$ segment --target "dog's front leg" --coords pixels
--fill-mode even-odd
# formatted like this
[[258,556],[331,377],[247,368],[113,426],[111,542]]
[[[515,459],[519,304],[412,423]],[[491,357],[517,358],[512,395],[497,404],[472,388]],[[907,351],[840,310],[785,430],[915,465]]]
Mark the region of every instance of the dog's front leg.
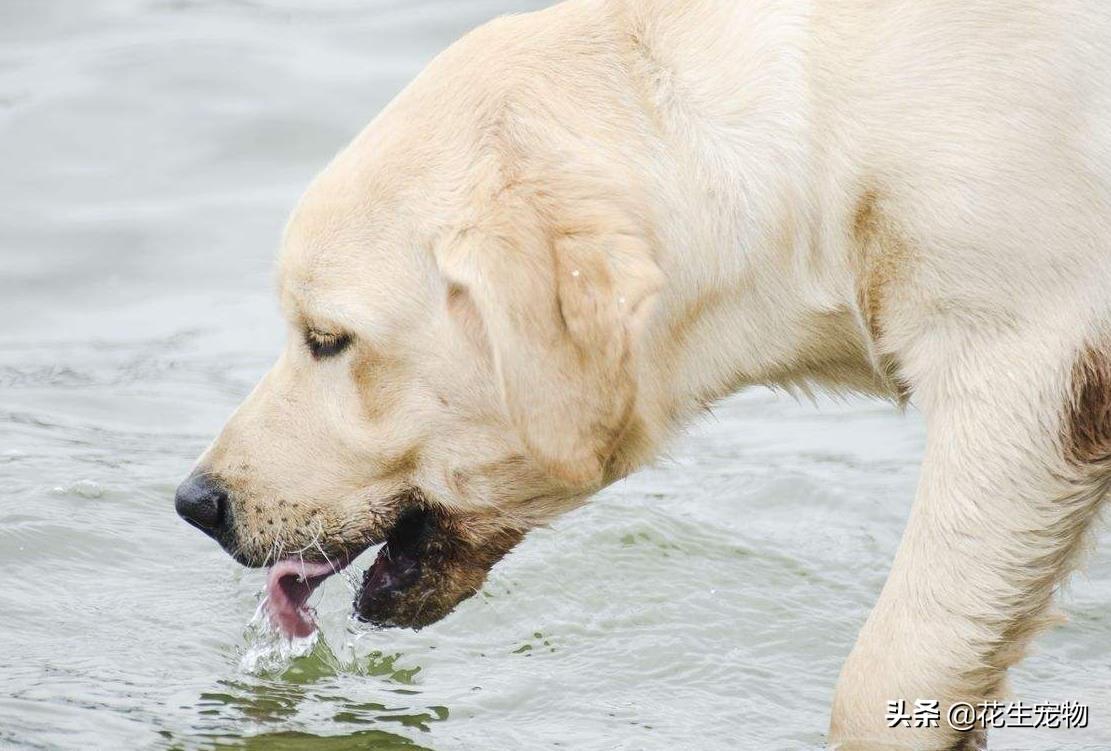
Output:
[[[830,742],[843,751],[976,749],[984,742],[981,731],[957,732],[949,722],[949,709],[961,701],[973,706],[1004,695],[1007,669],[1021,658],[1033,634],[1053,619],[1049,612],[1053,592],[1074,563],[1090,521],[1107,489],[1106,453],[1111,447],[1111,353],[1060,332],[1027,330],[978,340],[939,340],[924,350],[930,358],[908,368],[917,401],[927,418],[927,448],[918,490],[904,536],[883,591],[842,671],[833,706]],[[929,711],[913,713],[917,702],[938,702],[937,720]]]

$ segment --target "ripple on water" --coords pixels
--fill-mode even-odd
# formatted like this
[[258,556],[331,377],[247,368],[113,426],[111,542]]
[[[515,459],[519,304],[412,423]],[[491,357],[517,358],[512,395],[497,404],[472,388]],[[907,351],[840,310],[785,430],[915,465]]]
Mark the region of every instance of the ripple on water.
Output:
[[[277,640],[257,610],[263,573],[243,569],[173,514],[173,489],[281,350],[284,327],[271,292],[273,256],[286,215],[309,179],[436,51],[488,16],[549,5],[550,0],[249,0],[115,0],[97,3],[0,2],[5,74],[0,82],[0,142],[6,179],[0,181],[0,399],[0,634],[0,748],[302,751],[530,749],[701,751],[820,750],[837,671],[884,579],[910,504],[924,442],[922,421],[878,402],[801,402],[757,390],[724,402],[674,447],[672,458],[604,491],[595,502],[529,538],[493,571],[485,589],[442,622],[418,632],[368,630],[351,622],[351,584],[335,577],[313,597],[323,631],[297,643]],[[1111,546],[1106,535],[1099,552],[1067,597],[1074,621],[1039,641],[1039,651],[1013,673],[1016,696],[1032,700],[1079,700],[1092,704],[1091,729],[1073,734],[1016,730],[991,741],[1007,751],[1104,751],[1111,748],[1111,669],[1106,658],[1111,636]]]
[[87,499],[98,499],[103,497],[105,493],[104,488],[97,482],[90,480],[81,480],[62,486],[56,486],[52,488],[51,492],[56,495],[65,495],[74,496]]

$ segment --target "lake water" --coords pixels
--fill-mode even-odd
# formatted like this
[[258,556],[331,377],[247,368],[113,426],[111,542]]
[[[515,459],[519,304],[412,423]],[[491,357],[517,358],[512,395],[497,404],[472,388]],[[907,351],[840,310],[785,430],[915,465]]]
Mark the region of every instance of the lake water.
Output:
[[[537,533],[495,569],[483,594],[424,632],[369,631],[349,623],[351,591],[340,577],[327,584],[316,605],[324,628],[320,639],[289,645],[273,639],[255,618],[265,574],[243,569],[173,513],[174,486],[277,353],[282,332],[272,294],[271,265],[284,217],[309,179],[433,54],[468,28],[498,13],[535,7],[540,3],[388,0],[4,0],[0,5],[0,566],[0,749],[588,749],[811,750],[821,748],[836,673],[881,586],[908,511],[925,436],[919,416],[870,401],[802,403],[761,390],[730,400],[696,425],[664,462],[603,493],[592,505]],[[1091,728],[1073,731],[1013,729],[994,733],[992,749],[1111,750],[1111,547],[1105,544],[1065,597],[1072,622],[1038,641],[1039,652],[1013,673],[1017,696],[1029,702],[1077,700],[1091,705]]]

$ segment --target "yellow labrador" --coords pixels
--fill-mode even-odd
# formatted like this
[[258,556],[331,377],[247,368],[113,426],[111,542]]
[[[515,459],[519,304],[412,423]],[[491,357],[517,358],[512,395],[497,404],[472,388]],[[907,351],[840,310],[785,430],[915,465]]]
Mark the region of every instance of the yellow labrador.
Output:
[[653,459],[677,430],[714,401],[751,383],[851,389],[916,403],[928,420],[928,443],[917,499],[888,581],[844,668],[833,704],[831,741],[846,749],[973,747],[980,737],[946,728],[887,728],[888,700],[983,701],[1004,693],[1006,672],[1045,623],[1055,588],[1073,565],[1111,476],[1111,4],[1095,0],[573,0],[543,12],[498,20],[468,35],[434,61],[313,183],[288,223],[280,263],[280,296],[290,332],[285,350],[178,491],[177,509],[247,566],[271,566],[269,586],[273,619],[291,635],[313,630],[303,603],[315,585],[369,546],[386,541],[356,597],[356,614],[375,624],[419,627],[433,623],[480,587],[489,568],[534,528]]

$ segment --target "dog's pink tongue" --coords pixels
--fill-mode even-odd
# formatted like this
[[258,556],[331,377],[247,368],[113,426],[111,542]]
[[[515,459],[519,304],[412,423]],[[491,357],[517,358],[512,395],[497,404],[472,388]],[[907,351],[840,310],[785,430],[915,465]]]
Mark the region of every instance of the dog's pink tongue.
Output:
[[266,584],[267,598],[267,608],[272,622],[284,635],[292,637],[305,637],[311,635],[316,627],[306,605],[308,599],[314,590],[330,575],[340,570],[343,566],[326,563],[314,563],[288,559],[279,562],[270,568]]

